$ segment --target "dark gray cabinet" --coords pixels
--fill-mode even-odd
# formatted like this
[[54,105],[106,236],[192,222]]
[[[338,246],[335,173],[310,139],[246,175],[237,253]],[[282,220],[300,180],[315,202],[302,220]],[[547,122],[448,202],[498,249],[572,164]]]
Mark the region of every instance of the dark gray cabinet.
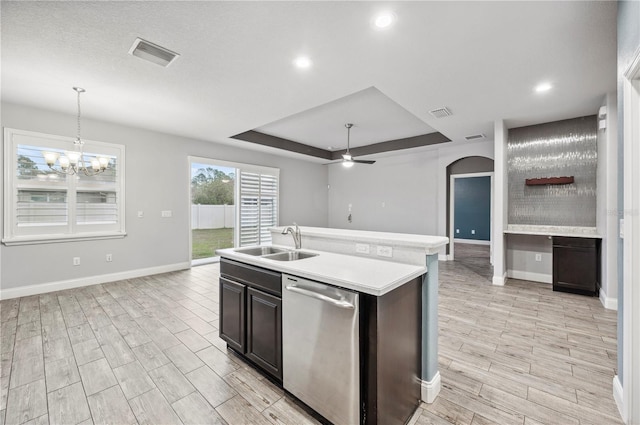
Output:
[[220,265],[221,271],[219,296],[220,300],[220,336],[230,348],[280,382],[282,381],[282,320],[281,277],[280,273],[222,258]]
[[[408,421],[419,404],[421,388],[418,378],[421,368],[421,318],[422,304],[421,291],[422,275],[382,296],[377,296],[360,293],[359,304],[359,328],[360,424],[402,425]],[[231,260],[222,257],[220,284],[220,337],[227,342],[228,346],[274,381],[282,384],[282,282],[280,273]],[[317,417],[326,423],[326,419]]]
[[595,296],[599,296],[600,282],[600,239],[594,238],[562,237],[554,236],[553,241],[553,290]]
[[282,379],[282,302],[280,298],[252,288],[247,288],[247,333],[246,356],[277,378]]
[[227,342],[230,347],[239,352],[244,353],[245,349],[245,315],[246,286],[228,279],[221,277],[219,294],[220,300],[220,328],[219,326],[220,337]]

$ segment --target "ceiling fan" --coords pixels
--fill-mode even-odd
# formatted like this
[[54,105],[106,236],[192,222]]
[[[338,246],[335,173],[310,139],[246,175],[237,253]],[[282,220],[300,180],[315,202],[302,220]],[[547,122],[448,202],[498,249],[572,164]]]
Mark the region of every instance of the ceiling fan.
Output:
[[369,164],[373,164],[377,161],[371,160],[358,160],[354,159],[350,153],[350,131],[353,126],[351,122],[344,125],[347,129],[348,134],[347,135],[347,148],[346,152],[342,156],[343,160],[342,161],[343,166],[347,167],[347,168],[351,167],[355,163]]

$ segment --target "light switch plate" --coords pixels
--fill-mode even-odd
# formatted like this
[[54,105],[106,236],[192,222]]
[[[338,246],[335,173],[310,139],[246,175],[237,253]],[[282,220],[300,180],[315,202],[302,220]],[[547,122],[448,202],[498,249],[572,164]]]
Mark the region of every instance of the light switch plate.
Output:
[[161,217],[166,218],[172,217],[172,211],[170,210],[164,210],[162,211],[161,212]]
[[619,222],[619,236],[620,238],[624,238],[624,219],[620,219]]

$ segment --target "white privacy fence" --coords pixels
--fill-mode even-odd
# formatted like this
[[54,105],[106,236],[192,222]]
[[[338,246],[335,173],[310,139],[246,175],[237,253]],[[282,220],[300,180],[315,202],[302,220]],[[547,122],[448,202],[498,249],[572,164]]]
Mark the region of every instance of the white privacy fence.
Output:
[[234,228],[235,206],[233,205],[191,205],[191,225],[192,229],[207,229],[230,228]]

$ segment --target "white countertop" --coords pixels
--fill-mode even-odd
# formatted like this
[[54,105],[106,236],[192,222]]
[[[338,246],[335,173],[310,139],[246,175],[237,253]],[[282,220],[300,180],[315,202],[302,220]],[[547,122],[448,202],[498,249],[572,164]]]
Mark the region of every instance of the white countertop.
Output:
[[426,266],[419,266],[392,262],[315,250],[304,249],[300,251],[318,253],[318,256],[292,261],[280,261],[239,253],[232,248],[216,250],[217,254],[224,258],[230,259],[268,269],[341,287],[376,296],[381,296],[427,272]]
[[587,238],[601,238],[595,227],[563,226],[537,225],[518,225],[510,224],[504,232],[506,234],[517,234],[530,235],[551,236],[580,237]]

